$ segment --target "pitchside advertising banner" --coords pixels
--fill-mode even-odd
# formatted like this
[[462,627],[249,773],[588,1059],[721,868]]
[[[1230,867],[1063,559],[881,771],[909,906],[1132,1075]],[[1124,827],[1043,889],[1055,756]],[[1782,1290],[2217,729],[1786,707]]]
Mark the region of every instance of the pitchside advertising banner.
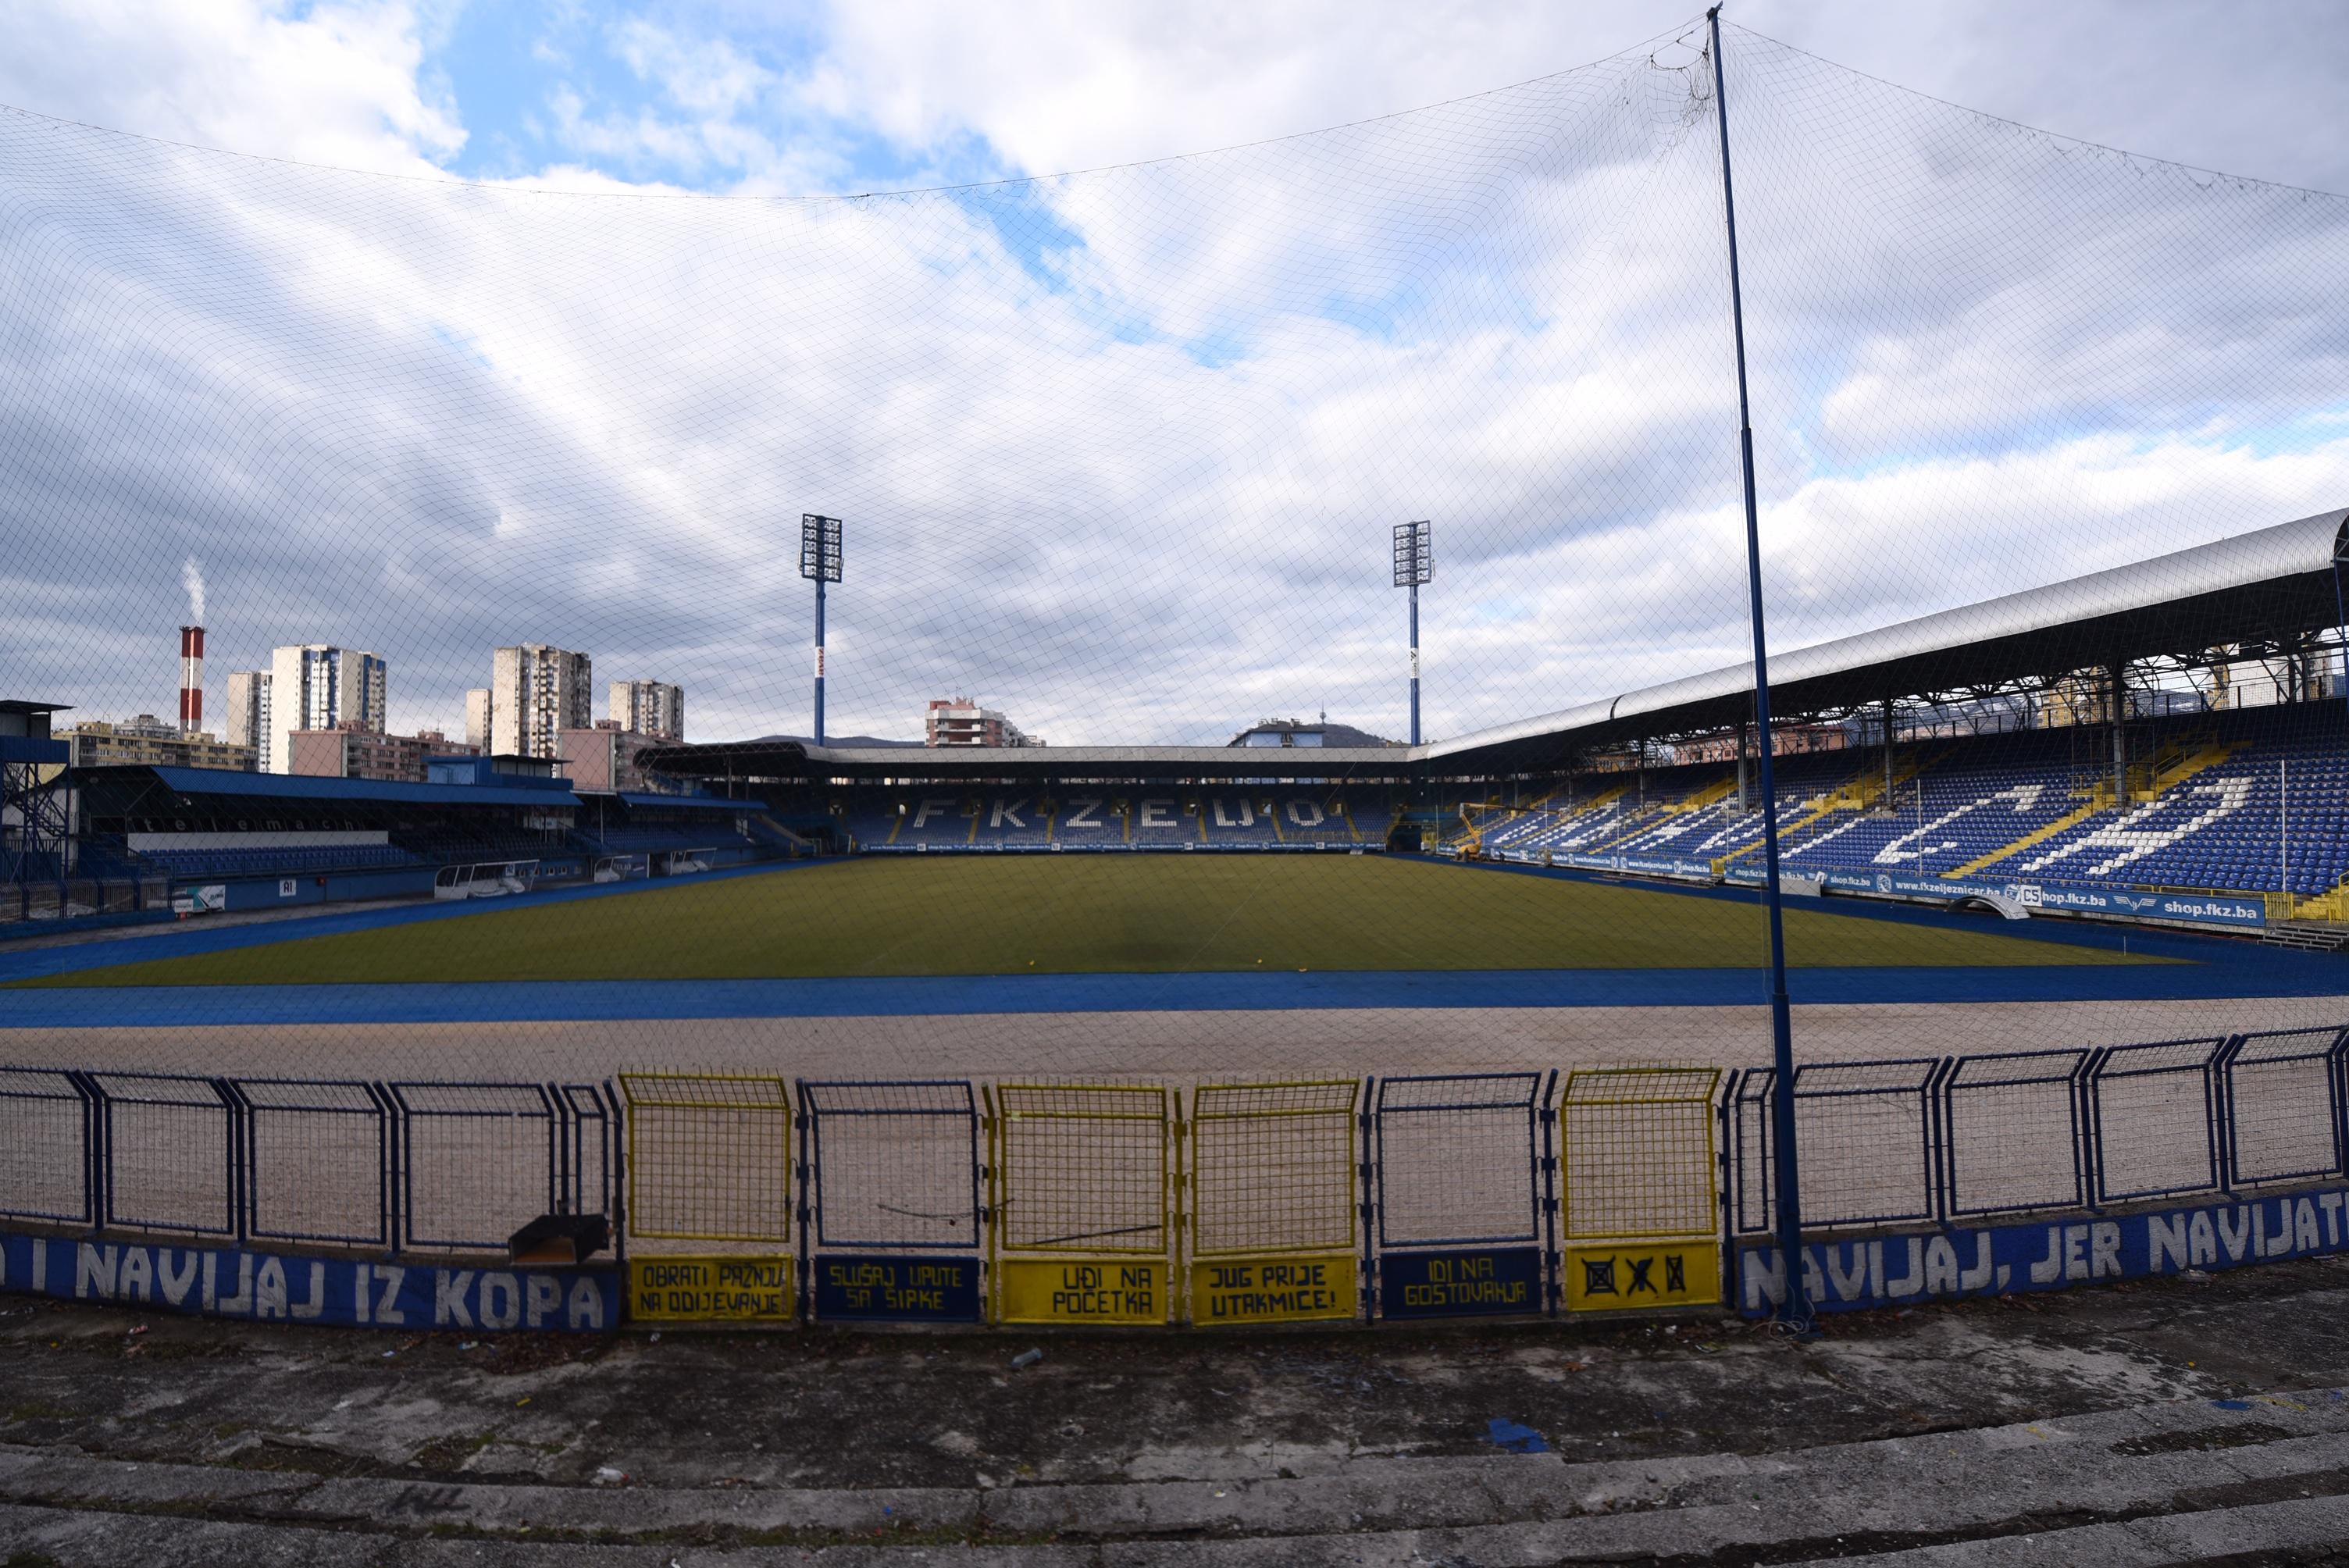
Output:
[[[2109,915],[2238,929],[2264,927],[2268,921],[2263,902],[2258,898],[2210,893],[2140,892],[2094,885],[2041,882],[1961,880],[1885,872],[1829,871],[1785,874],[1790,890],[1798,883],[1830,892],[1951,902],[1968,898],[2003,899],[2028,910]],[[1734,863],[1717,874],[1708,861],[1619,855],[1553,854],[1550,864],[1574,869],[1709,882],[1717,878],[1739,885],[1758,886],[1764,879],[1763,869]],[[1509,851],[1507,858],[1526,863],[1539,863],[1538,854]]]
[[[2079,1284],[2174,1274],[2188,1269],[2209,1271],[2348,1251],[2349,1189],[2334,1185],[2281,1195],[2100,1218],[2077,1218],[1805,1244],[1802,1260],[1809,1299],[1817,1311],[1845,1311],[1974,1296],[2051,1291]],[[1773,1244],[1743,1242],[1736,1247],[1736,1310],[1752,1318],[1770,1315],[1784,1299],[1785,1282],[1779,1250]]]
[[259,1321],[309,1322],[351,1326],[500,1332],[513,1330],[610,1333],[621,1321],[617,1270],[607,1265],[552,1269],[460,1267],[298,1256],[251,1250],[68,1240],[0,1233],[0,1288],[56,1297]]
[[[2047,882],[1964,881],[1884,872],[1826,872],[1816,876],[1832,892],[1953,901],[1967,898],[2003,898],[2023,908],[2103,914],[2229,927],[2263,927],[2266,923],[2265,906],[2260,899],[2214,894],[2138,892],[2090,885]],[[1764,878],[1761,870],[1732,865],[1724,874],[1727,881],[1757,887]]]

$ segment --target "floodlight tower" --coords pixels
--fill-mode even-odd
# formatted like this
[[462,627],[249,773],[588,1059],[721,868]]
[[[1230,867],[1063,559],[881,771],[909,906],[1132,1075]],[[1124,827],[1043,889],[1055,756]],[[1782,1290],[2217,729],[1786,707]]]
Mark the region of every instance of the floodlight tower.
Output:
[[1394,526],[1392,536],[1393,585],[1409,589],[1410,623],[1410,743],[1414,746],[1421,743],[1420,665],[1417,598],[1419,586],[1431,582],[1433,567],[1431,521],[1418,521]]
[[818,746],[824,744],[825,607],[827,584],[842,582],[843,534],[841,519],[803,513],[800,568],[802,577],[815,583],[816,601],[814,636],[813,711],[812,739]]

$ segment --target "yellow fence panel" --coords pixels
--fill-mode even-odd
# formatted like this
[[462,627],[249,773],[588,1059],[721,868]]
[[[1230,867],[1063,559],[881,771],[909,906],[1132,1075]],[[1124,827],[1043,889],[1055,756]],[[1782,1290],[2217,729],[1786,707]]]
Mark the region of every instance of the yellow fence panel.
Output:
[[1019,1323],[1162,1324],[1172,1320],[1179,1152],[1174,1133],[1180,1104],[1174,1091],[1157,1085],[1029,1082],[997,1084],[987,1091],[995,1320]]
[[735,1243],[783,1247],[792,1242],[793,1178],[792,1098],[788,1080],[777,1076],[626,1071],[617,1077],[627,1114],[628,1230],[631,1239]]
[[1203,1085],[1197,1088],[1188,1123],[1188,1307],[1191,1321],[1203,1325],[1345,1319],[1360,1313],[1360,1081],[1349,1078]]
[[1657,1065],[1576,1068],[1568,1073],[1557,1104],[1561,1167],[1561,1232],[1567,1242],[1595,1238],[1620,1240],[1715,1235],[1719,1230],[1714,1099],[1722,1074],[1714,1068]]
[[1203,1085],[1197,1088],[1190,1119],[1191,1250],[1195,1257],[1350,1250],[1358,1244],[1360,1215],[1359,1079]]

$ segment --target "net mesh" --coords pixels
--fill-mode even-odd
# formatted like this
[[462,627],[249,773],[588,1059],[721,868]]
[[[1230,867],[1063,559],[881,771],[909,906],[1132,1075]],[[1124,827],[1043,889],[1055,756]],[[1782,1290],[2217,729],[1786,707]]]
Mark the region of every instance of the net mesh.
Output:
[[[969,1186],[970,1100],[840,1099],[820,1150],[791,1142],[801,1086],[964,1083],[995,1093],[995,1217],[1009,1249],[1169,1251],[1172,1194],[1188,1191],[1202,1248],[1356,1238],[1363,1201],[1381,1247],[1542,1236],[1551,1199],[1570,1234],[1768,1225],[1773,1196],[1764,759],[1776,805],[1805,1206],[1821,1225],[1908,1223],[2319,1178],[2343,1160],[2344,987],[2322,948],[2349,938],[2349,660],[2333,568],[2349,459],[2337,301],[2349,292],[2349,199],[2142,159],[1942,104],[1742,29],[1689,26],[1600,61],[1428,108],[1193,157],[967,187],[791,199],[382,177],[197,150],[0,108],[0,483],[12,500],[0,697],[66,704],[61,756],[0,736],[0,901],[9,1077],[0,1082],[0,1202],[37,1219],[234,1229],[243,1138],[257,1230],[357,1233],[369,1212],[366,1111],[110,1098],[77,1073],[335,1081],[397,1092],[397,1206],[408,1243],[488,1247],[553,1204],[595,1210],[625,1171],[632,1236],[792,1245],[797,1161],[821,1166],[826,1241],[947,1247],[985,1229]],[[1367,1147],[1350,1111],[1228,1119],[1197,1099],[1191,1188],[1177,1183],[1174,1095],[1267,1082],[1372,1084]],[[1760,582],[1750,579],[1715,66],[1729,98]],[[166,718],[176,623],[204,624],[208,728]],[[1605,1099],[1619,1062],[1670,1061],[1686,1095],[1651,1105]],[[2143,1040],[2212,1041],[2197,1061],[2147,1069]],[[1756,727],[1755,634],[1770,648],[1772,725]]]

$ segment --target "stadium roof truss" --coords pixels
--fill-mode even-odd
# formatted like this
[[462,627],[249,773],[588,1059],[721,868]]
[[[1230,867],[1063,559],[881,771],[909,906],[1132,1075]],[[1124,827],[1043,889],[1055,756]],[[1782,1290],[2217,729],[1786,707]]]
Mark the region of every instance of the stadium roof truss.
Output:
[[[1888,702],[1944,704],[2049,690],[2085,671],[2195,670],[2225,662],[2307,660],[2322,648],[2341,646],[2342,603],[2335,569],[2349,543],[2349,509],[2343,508],[2155,558],[1771,655],[1773,708],[1782,724],[1847,717]],[[674,776],[750,779],[1386,779],[1491,776],[1557,770],[1588,753],[1646,741],[1731,731],[1752,717],[1752,665],[1745,662],[1507,725],[1413,748],[1255,750],[1220,747],[993,748],[820,748],[786,740],[644,748],[639,764]]]

